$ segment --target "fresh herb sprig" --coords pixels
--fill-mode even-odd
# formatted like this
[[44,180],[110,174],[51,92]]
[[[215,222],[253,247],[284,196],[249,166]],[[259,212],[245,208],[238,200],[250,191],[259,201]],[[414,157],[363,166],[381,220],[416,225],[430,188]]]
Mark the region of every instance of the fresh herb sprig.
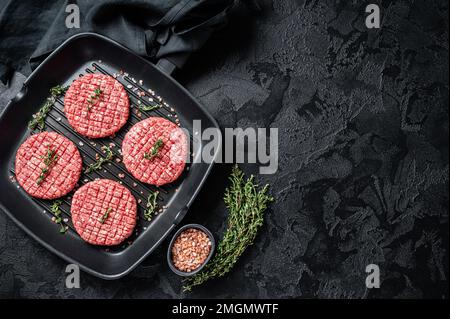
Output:
[[138,109],[141,111],[148,112],[161,108],[161,106],[159,105],[146,105],[140,104],[142,105],[138,105]]
[[88,104],[86,108],[87,112],[89,112],[93,106],[100,98],[103,92],[99,87],[95,89],[94,89],[93,93],[87,100]]
[[158,208],[157,200],[158,194],[159,196],[159,191],[154,191],[156,192],[150,192],[147,201],[146,208],[144,212],[144,217],[147,221],[151,221],[151,220],[155,214]]
[[103,224],[104,224],[107,219],[108,218],[110,213],[112,210],[111,206],[110,208],[109,206],[108,208],[105,212],[101,217],[99,220],[100,223]]
[[99,170],[103,167],[103,165],[109,162],[111,162],[115,155],[115,154],[111,149],[111,148],[107,146],[104,146],[100,149],[105,153],[105,157],[100,156],[94,163],[88,165],[85,171],[86,174]]
[[55,150],[48,147],[46,153],[47,154],[40,156],[45,160],[43,161],[45,166],[41,168],[41,172],[36,182],[38,186],[39,185],[43,182],[49,173],[51,168],[56,162],[58,158],[58,156]]
[[69,87],[70,86],[64,86],[58,85],[51,88],[50,91],[51,96],[56,97],[56,98],[65,93]]
[[66,232],[67,231],[67,227],[64,224],[61,215],[61,210],[60,206],[62,205],[62,201],[60,200],[55,200],[51,206],[50,209],[53,214],[55,218],[55,223],[58,223],[60,226],[60,230],[58,231],[62,234]]
[[45,127],[45,120],[48,114],[51,110],[57,98],[62,95],[68,90],[68,86],[64,87],[59,85],[51,88],[50,91],[50,95],[37,113],[33,114],[33,120],[29,121],[28,126],[31,130],[35,130],[37,127],[41,132]]
[[162,139],[158,139],[152,147],[149,152],[145,152],[144,154],[144,158],[148,160],[151,160],[157,156],[159,151],[163,147],[164,143]]
[[210,279],[223,276],[231,270],[239,258],[248,246],[252,244],[259,230],[263,223],[263,214],[269,203],[274,200],[268,193],[268,184],[261,188],[256,184],[253,176],[245,180],[244,174],[237,165],[233,169],[231,176],[230,175],[231,186],[225,190],[224,200],[229,212],[227,223],[228,226],[217,248],[217,251],[214,257],[205,267],[202,271],[186,280],[182,290],[189,291],[194,287],[203,283]]

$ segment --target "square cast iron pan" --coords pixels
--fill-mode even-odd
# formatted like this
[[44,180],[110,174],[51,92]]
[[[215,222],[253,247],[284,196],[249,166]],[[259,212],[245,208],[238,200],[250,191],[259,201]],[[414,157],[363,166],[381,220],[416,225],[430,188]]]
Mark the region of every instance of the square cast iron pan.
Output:
[[[126,88],[131,79],[142,79],[146,89],[151,89],[175,110],[182,127],[189,131],[192,148],[192,139],[199,135],[193,133],[192,120],[201,120],[202,127],[218,127],[217,123],[207,111],[203,109],[193,96],[171,77],[158,67],[140,57],[128,49],[110,39],[94,33],[81,33],[70,38],[52,53],[26,80],[22,89],[6,107],[0,117],[0,207],[14,222],[45,247],[68,262],[77,264],[85,271],[95,276],[105,279],[117,279],[127,274],[155,249],[171,231],[183,218],[201,188],[211,169],[213,164],[192,162],[176,182],[160,189],[159,205],[166,207],[165,211],[159,214],[150,222],[144,221],[142,217],[146,201],[138,205],[138,220],[135,233],[127,244],[111,248],[90,245],[82,240],[70,225],[70,194],[64,198],[63,212],[69,220],[69,231],[63,235],[58,232],[58,226],[51,221],[51,216],[48,209],[52,202],[32,198],[10,180],[13,175],[15,154],[19,146],[31,133],[27,125],[32,116],[41,106],[47,97],[50,88],[56,85],[69,85],[76,78],[88,72],[100,72],[108,74],[118,73],[122,70],[128,73],[129,77],[117,78]],[[73,141],[82,153],[84,163],[89,162],[96,151],[88,144],[93,141],[76,134],[69,126],[64,116],[62,99],[58,99],[46,121],[46,130],[58,131]],[[128,174],[123,182],[126,187],[131,184],[131,176],[121,165],[106,166],[106,172],[100,171],[98,176],[89,176],[90,180],[98,177],[118,180],[117,172]],[[113,142],[120,147],[123,136],[130,127],[141,119],[130,116],[129,122],[113,139],[95,140],[99,145]],[[132,190],[136,196],[145,199],[150,189],[155,191],[155,187],[138,182],[137,188]],[[139,97],[127,88],[130,98],[130,105],[136,105]],[[145,114],[143,118],[150,116],[171,116],[157,110],[155,114]],[[216,146],[215,160],[220,152],[220,141]],[[82,175],[80,179],[81,184],[87,181],[87,176]],[[191,153],[191,161],[201,155]],[[201,140],[200,149],[204,146]]]

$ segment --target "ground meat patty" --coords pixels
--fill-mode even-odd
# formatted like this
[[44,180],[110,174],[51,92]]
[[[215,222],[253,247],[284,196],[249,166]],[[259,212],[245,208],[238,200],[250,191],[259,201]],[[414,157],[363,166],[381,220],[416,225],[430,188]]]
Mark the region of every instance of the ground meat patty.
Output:
[[129,98],[123,86],[115,79],[109,76],[100,74],[87,74],[74,81],[66,93],[64,103],[64,108],[66,116],[69,122],[74,129],[81,134],[93,138],[97,138],[109,136],[117,132],[127,121],[129,114]]
[[72,222],[76,230],[82,239],[92,244],[110,246],[119,244],[131,235],[136,223],[136,217],[137,207],[136,200],[128,189],[115,181],[104,179],[100,179],[88,183],[79,188],[74,194],[71,207]]
[[[20,146],[16,154],[15,163],[15,172],[17,181],[23,188],[28,193],[32,196],[45,199],[54,199],[65,195],[71,191],[75,186],[80,176],[82,168],[82,159],[78,150],[74,143],[65,137],[55,132],[42,132],[31,136]],[[53,158],[49,165],[45,165],[46,158]]]
[[[122,147],[123,161],[126,167],[133,175],[137,179],[143,182],[159,186],[173,181],[178,178],[184,169],[188,151],[187,139],[185,133],[175,124],[165,119],[158,117],[151,117],[134,125],[126,135],[123,141]],[[156,156],[150,159],[144,157],[144,154],[150,154],[155,145],[160,138],[163,144]]]

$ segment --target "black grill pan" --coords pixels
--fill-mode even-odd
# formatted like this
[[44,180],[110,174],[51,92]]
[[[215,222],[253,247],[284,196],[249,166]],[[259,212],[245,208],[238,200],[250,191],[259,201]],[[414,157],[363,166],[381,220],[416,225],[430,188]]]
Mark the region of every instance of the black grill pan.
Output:
[[[200,143],[200,149],[204,146],[199,139],[201,132],[193,132],[193,120],[201,120],[202,127],[218,127],[216,122],[185,89],[170,76],[173,69],[168,61],[160,61],[157,66],[145,60],[119,44],[103,36],[92,33],[81,33],[70,38],[51,54],[26,80],[22,89],[6,107],[0,117],[0,208],[30,235],[48,249],[69,262],[78,264],[82,269],[98,277],[106,279],[117,279],[127,274],[155,249],[174,227],[182,220],[203,184],[212,167],[212,163],[201,163],[192,160],[201,155],[199,150],[196,155],[192,152],[193,138]],[[89,139],[78,134],[68,124],[63,111],[63,96],[56,101],[46,120],[46,130],[58,132],[72,140],[78,147],[85,165],[94,162],[96,152],[101,154],[101,146],[113,144],[116,151],[120,148],[124,135],[132,125],[149,116],[162,116],[180,125],[189,131],[191,146],[191,162],[177,181],[159,188],[136,181],[126,170],[123,163],[114,162],[105,166],[103,170],[88,174],[81,174],[80,185],[97,178],[106,178],[118,181],[130,189],[138,201],[138,220],[134,234],[122,245],[107,248],[88,244],[81,239],[74,230],[70,220],[70,211],[71,193],[63,198],[62,213],[69,228],[66,234],[59,234],[59,226],[51,220],[50,206],[54,201],[41,200],[32,198],[13,181],[15,154],[20,144],[32,133],[26,125],[48,96],[49,89],[56,85],[69,85],[75,79],[84,74],[94,72],[117,76],[117,80],[123,84],[128,93],[132,109],[128,123],[113,138]],[[159,190],[158,205],[165,210],[148,222],[143,217],[144,210],[149,192]],[[136,111],[140,103],[145,104],[157,103],[163,106],[159,109],[148,113]],[[217,142],[215,158],[221,150]],[[145,97],[138,93],[145,92]]]

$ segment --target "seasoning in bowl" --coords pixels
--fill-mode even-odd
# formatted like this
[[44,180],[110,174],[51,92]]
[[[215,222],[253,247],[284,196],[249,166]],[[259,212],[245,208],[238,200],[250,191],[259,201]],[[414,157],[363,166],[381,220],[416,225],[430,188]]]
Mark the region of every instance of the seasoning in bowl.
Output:
[[180,233],[174,241],[171,250],[172,262],[175,268],[183,272],[192,272],[204,264],[211,252],[211,241],[208,235],[200,229],[194,228],[188,228]]

